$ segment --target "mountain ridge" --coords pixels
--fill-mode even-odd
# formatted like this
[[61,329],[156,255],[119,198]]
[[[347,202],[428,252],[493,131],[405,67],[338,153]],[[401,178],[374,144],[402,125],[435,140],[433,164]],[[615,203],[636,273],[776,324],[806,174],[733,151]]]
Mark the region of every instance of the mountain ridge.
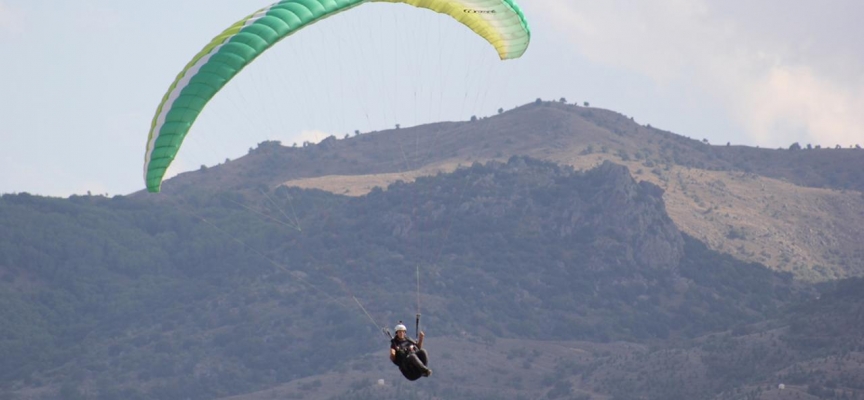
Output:
[[[659,186],[634,180],[625,167],[608,162],[587,172],[522,156],[503,162],[490,162],[376,189],[359,198],[312,190],[277,186],[263,197],[232,191],[205,197],[186,192],[183,198],[161,202],[134,197],[83,196],[60,200],[13,194],[0,198],[0,221],[16,230],[0,232],[3,254],[0,298],[5,330],[13,340],[0,342],[6,358],[0,369],[4,392],[14,398],[149,398],[168,399],[252,396],[265,390],[287,391],[285,396],[328,398],[370,396],[384,398],[401,390],[392,385],[374,393],[381,375],[390,383],[397,372],[387,360],[381,334],[352,303],[359,299],[377,322],[403,320],[415,313],[415,268],[421,267],[423,316],[437,377],[411,387],[428,398],[450,398],[563,396],[575,390],[603,399],[616,393],[608,384],[575,382],[569,367],[616,361],[603,352],[636,352],[714,334],[731,326],[761,323],[795,301],[805,301],[811,290],[786,275],[715,252],[680,232],[666,213]],[[269,203],[286,212],[283,224],[249,210]],[[23,278],[41,281],[41,291],[12,291]],[[472,386],[463,377],[479,364],[486,368]],[[565,348],[587,349],[602,348],[588,358]],[[712,388],[694,382],[694,394]],[[751,382],[737,377],[725,388]],[[336,375],[344,379],[337,384],[323,383]],[[7,223],[16,219],[51,223]]]
[[[42,197],[24,194],[0,196],[0,355],[0,397],[19,399],[257,399],[268,398],[581,399],[713,399],[862,398],[861,278],[833,279],[858,274],[861,202],[855,174],[839,174],[833,188],[810,187],[836,167],[857,169],[860,152],[845,149],[775,150],[810,162],[800,178],[789,165],[766,173],[755,160],[750,171],[738,169],[740,161],[711,145],[637,124],[619,113],[542,101],[490,118],[376,132],[294,149],[265,141],[243,158],[169,179],[161,195]],[[421,304],[435,376],[407,385],[388,360],[381,327],[417,314]],[[812,153],[838,155],[836,165],[811,161]],[[418,297],[417,272],[423,279]],[[816,286],[806,280],[829,280]]]
[[730,254],[744,261],[758,262],[812,281],[864,275],[864,254],[856,239],[864,234],[864,174],[864,150],[821,148],[793,150],[774,150],[735,146],[716,146],[637,123],[617,112],[552,102],[535,102],[500,114],[467,122],[447,122],[361,134],[345,139],[328,138],[320,143],[300,148],[283,147],[277,142],[264,142],[242,158],[200,171],[182,174],[165,182],[167,196],[179,189],[211,192],[232,189],[252,191],[284,185],[326,190],[338,194],[361,195],[394,182],[456,170],[457,166],[493,160],[503,161],[513,155],[524,155],[588,170],[608,160],[627,166],[635,178],[661,186],[671,216],[683,231],[709,244],[712,249]]

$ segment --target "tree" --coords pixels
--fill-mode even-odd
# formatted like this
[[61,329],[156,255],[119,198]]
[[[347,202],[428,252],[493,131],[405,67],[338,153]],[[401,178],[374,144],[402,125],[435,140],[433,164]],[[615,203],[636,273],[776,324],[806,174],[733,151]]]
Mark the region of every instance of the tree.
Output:
[[476,115],[472,115],[470,121],[473,122],[477,121],[477,119]]
[[498,110],[498,114],[502,114],[504,111],[504,109],[503,108],[499,108]]
[[296,142],[295,141],[292,145],[293,148],[296,148],[298,146]]
[[354,130],[354,135],[357,136],[361,133],[360,132],[359,130]]
[[590,105],[590,103],[586,101],[587,102],[583,102],[583,104],[585,107],[589,107]]
[[798,142],[794,142],[791,146],[790,144],[789,150],[801,150],[801,147],[799,143]]
[[560,103],[565,104],[567,103],[567,101],[565,97],[561,97],[559,100]]
[[808,150],[812,150],[813,148],[813,146],[812,145],[808,143],[806,146],[806,147]]
[[620,149],[617,151],[617,155],[624,161],[630,161],[630,157],[628,153],[622,149]]
[[395,124],[395,129],[400,129],[400,124],[396,123],[398,124]]
[[348,139],[350,136],[347,132],[344,136],[344,139]]

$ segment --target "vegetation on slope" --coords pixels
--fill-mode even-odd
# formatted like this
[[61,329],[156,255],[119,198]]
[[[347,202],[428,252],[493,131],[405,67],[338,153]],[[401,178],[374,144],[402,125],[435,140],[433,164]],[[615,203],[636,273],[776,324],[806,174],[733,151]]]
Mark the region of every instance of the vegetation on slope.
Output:
[[0,296],[4,335],[0,341],[0,386],[7,392],[55,395],[64,398],[210,398],[249,392],[333,369],[380,346],[380,333],[353,304],[353,296],[363,300],[372,315],[387,324],[414,314],[415,268],[422,268],[425,321],[443,331],[487,341],[497,338],[652,342],[670,338],[694,337],[741,323],[762,321],[799,296],[789,277],[712,252],[692,238],[682,236],[666,214],[659,187],[634,181],[625,169],[610,163],[586,173],[531,159],[515,157],[508,162],[474,166],[350,198],[319,191],[280,188],[263,196],[186,191],[181,197],[139,198],[76,197],[58,200],[19,194],[0,197],[0,246]]

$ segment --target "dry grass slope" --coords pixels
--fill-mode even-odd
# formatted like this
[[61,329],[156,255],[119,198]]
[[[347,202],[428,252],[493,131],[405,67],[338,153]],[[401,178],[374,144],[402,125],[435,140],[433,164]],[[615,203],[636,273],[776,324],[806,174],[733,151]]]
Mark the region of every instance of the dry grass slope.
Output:
[[739,146],[714,146],[637,123],[616,112],[556,103],[530,104],[502,114],[472,122],[450,122],[364,134],[344,140],[333,138],[308,148],[294,149],[270,145],[248,156],[218,167],[221,173],[187,173],[165,187],[198,186],[239,189],[250,188],[250,178],[263,179],[270,188],[280,185],[314,188],[356,197],[399,180],[410,182],[417,177],[451,171],[461,165],[525,155],[585,170],[608,160],[627,165],[636,179],[649,181],[664,187],[667,210],[681,230],[707,243],[712,248],[743,260],[762,263],[776,270],[792,272],[798,278],[813,281],[864,275],[864,249],[859,238],[864,237],[864,182],[855,171],[864,170],[864,150],[828,149],[795,151],[758,149]]

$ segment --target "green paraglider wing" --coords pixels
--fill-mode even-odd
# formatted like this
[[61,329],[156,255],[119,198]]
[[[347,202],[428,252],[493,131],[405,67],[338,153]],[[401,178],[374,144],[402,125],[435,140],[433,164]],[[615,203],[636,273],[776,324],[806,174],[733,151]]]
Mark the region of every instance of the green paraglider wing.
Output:
[[239,21],[217,36],[188,63],[178,75],[163,98],[152,121],[146,147],[144,167],[145,182],[149,192],[159,192],[164,176],[192,125],[210,99],[241,70],[278,41],[317,21],[368,2],[403,3],[449,15],[488,41],[497,51],[501,59],[518,58],[524,53],[530,40],[530,30],[522,12],[512,0],[282,0],[260,10]]

